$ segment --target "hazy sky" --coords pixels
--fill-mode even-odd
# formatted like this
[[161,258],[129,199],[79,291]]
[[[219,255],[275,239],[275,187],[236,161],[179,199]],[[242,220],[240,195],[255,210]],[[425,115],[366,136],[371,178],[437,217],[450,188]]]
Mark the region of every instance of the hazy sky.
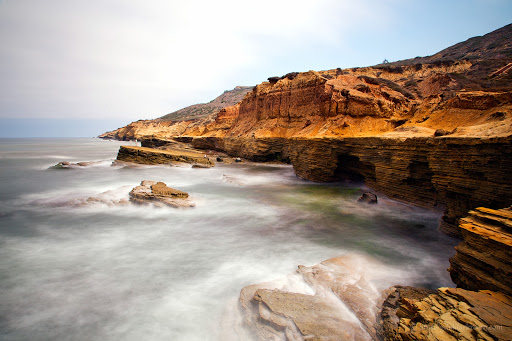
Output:
[[[391,61],[429,55],[473,36],[482,35],[512,22],[512,0],[421,1],[409,0],[269,0],[248,1],[238,0],[182,0],[0,0],[0,136],[55,136],[79,136],[90,132],[83,127],[90,118],[91,134],[95,135],[139,119],[155,118],[191,104],[210,101],[225,90],[240,85],[256,85],[271,76],[278,76],[294,71],[320,70],[379,64],[386,58]],[[24,119],[39,123],[33,127],[37,135],[23,134]]]

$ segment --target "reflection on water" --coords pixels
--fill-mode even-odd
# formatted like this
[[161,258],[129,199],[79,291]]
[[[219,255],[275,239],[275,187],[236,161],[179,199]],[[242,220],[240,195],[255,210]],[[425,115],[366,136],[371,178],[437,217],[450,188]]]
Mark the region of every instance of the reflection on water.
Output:
[[[298,264],[312,265],[335,256],[350,255],[364,259],[365,273],[386,273],[371,278],[377,284],[385,277],[389,283],[421,285],[431,287],[451,285],[446,269],[455,241],[436,231],[439,214],[381,198],[378,205],[356,204],[361,189],[344,184],[313,184],[297,179],[290,166],[250,166],[242,164],[222,165],[209,169],[195,169],[184,167],[145,166],[135,168],[109,167],[122,143],[87,139],[79,140],[1,140],[0,145],[0,176],[3,186],[0,196],[0,339],[8,340],[164,340],[222,340],[237,321],[233,308],[241,287],[282,277],[295,270]],[[170,186],[189,192],[197,206],[192,209],[157,208],[149,206],[119,205],[114,204],[127,197],[130,189],[145,179],[163,181]],[[90,166],[67,170],[47,169],[60,161],[104,161]],[[92,196],[103,196],[105,200],[82,205],[73,204]]]

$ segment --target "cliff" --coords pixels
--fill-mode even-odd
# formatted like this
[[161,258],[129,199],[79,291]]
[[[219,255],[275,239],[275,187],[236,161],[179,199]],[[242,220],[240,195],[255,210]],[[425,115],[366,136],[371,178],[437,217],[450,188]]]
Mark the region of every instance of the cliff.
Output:
[[440,227],[449,234],[461,236],[457,221],[466,215],[469,210],[482,205],[494,208],[498,208],[512,205],[512,180],[508,174],[512,174],[512,136],[488,139],[472,138],[424,137],[402,138],[370,137],[355,137],[339,139],[329,138],[256,138],[224,137],[194,138],[191,143],[194,147],[224,151],[231,155],[244,157],[256,161],[278,160],[291,162],[297,175],[307,180],[324,182],[345,180],[364,181],[367,186],[378,190],[392,198],[428,207],[445,207],[445,212]]
[[193,147],[218,150],[257,161],[278,160],[291,162],[298,176],[311,181],[334,181],[346,178],[360,181],[394,198],[426,206],[445,206],[445,214],[441,226],[446,232],[461,236],[456,222],[470,210],[482,205],[495,209],[512,205],[511,154],[512,118],[512,74],[506,66],[512,62],[512,24],[486,35],[458,44],[432,56],[370,67],[289,73],[281,77],[271,77],[248,92],[242,101],[206,118],[179,122],[140,121],[106,135],[121,139],[149,139],[153,141],[177,138],[191,140]]
[[468,216],[462,219],[460,224],[464,241],[456,247],[457,254],[450,259],[450,272],[452,279],[457,286],[472,290],[490,290],[499,291],[512,296],[512,207],[505,209],[496,210],[481,207],[469,212]]
[[379,317],[378,334],[381,339],[402,341],[407,340],[511,340],[512,328],[512,208],[496,210],[480,207],[459,221],[464,241],[456,247],[456,255],[450,259],[450,274],[458,289],[440,288],[435,293],[408,287],[397,287],[387,296]]

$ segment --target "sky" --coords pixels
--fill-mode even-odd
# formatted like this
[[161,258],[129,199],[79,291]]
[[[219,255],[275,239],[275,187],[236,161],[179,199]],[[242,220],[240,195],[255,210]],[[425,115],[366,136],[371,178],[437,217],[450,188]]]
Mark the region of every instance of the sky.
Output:
[[227,90],[239,85],[257,85],[272,76],[281,76],[288,72],[369,66],[381,63],[385,59],[392,61],[431,55],[458,42],[493,31],[512,22],[512,0],[421,0],[263,0],[253,1],[231,0],[0,0],[0,137],[53,137],[95,136],[140,119],[152,119],[193,104],[208,102]]

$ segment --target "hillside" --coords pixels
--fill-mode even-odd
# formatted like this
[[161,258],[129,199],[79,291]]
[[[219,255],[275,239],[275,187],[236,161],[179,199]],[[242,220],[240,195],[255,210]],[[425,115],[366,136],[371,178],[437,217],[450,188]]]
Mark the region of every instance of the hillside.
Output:
[[422,64],[452,66],[455,62],[466,61],[471,63],[471,67],[463,72],[455,73],[449,76],[457,77],[459,82],[467,89],[476,90],[495,89],[508,90],[512,90],[512,73],[493,74],[507,65],[512,61],[512,23],[482,36],[473,37],[449,47],[431,56],[421,57],[384,64],[378,65],[374,67],[398,72],[400,67],[413,65],[419,68]]
[[[367,67],[321,71],[293,72],[281,77],[273,77],[251,89],[237,87],[243,100],[235,105],[227,106],[227,98],[237,97],[229,92],[208,103],[212,109],[209,116],[202,105],[191,106],[173,114],[173,119],[166,115],[163,120],[140,121],[101,136],[105,138],[127,139],[162,138],[166,139],[178,136],[213,137],[306,137],[330,137],[334,138],[368,136],[408,137],[413,136],[433,136],[436,130],[450,136],[507,136],[512,129],[512,24],[482,36],[472,38],[445,49],[434,55]],[[218,109],[225,103],[225,108]]]
[[228,106],[231,106],[241,101],[244,97],[252,88],[248,86],[238,86],[231,90],[227,90],[222,94],[213,100],[207,103],[197,104],[189,106],[163,116],[159,119],[166,121],[185,121],[187,120],[204,118],[210,115],[218,112],[222,109]]

